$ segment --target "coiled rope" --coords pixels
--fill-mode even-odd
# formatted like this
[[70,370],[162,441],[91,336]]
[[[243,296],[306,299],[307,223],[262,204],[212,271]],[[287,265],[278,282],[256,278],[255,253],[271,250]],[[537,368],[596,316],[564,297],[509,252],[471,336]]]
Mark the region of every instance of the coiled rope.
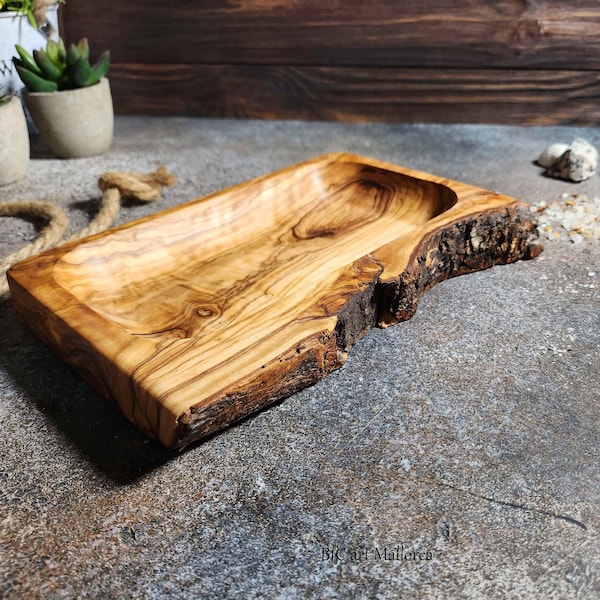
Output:
[[[176,178],[167,171],[164,166],[160,166],[156,171],[145,174],[130,172],[106,172],[99,179],[98,184],[103,193],[99,211],[89,225],[63,241],[74,241],[104,231],[112,225],[120,211],[122,198],[129,198],[145,202],[153,201],[159,198],[163,186],[173,186]],[[7,216],[11,217],[26,216],[43,219],[49,221],[36,240],[4,258],[0,260],[0,296],[10,292],[5,274],[13,264],[58,245],[62,242],[69,225],[68,217],[60,207],[48,203],[23,200],[12,202],[0,202],[0,216]]]

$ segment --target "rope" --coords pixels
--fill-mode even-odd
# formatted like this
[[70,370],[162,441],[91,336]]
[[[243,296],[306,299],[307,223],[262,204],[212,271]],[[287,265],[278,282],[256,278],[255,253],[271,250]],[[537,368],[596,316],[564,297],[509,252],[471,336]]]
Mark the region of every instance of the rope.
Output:
[[[103,231],[109,228],[115,220],[120,210],[122,197],[147,202],[154,201],[160,197],[162,186],[173,186],[176,178],[168,172],[163,165],[153,172],[145,174],[129,172],[107,172],[100,177],[98,184],[103,193],[99,211],[87,227],[69,237],[67,241],[78,240]],[[0,216],[29,216],[46,219],[48,223],[36,240],[17,251],[0,260],[0,296],[9,292],[8,283],[5,274],[13,264],[58,245],[61,241],[69,225],[67,216],[61,208],[48,203],[28,201],[0,202]]]
[[162,186],[171,186],[175,184],[175,177],[168,172],[164,166],[160,166],[156,171],[146,174],[130,172],[107,172],[99,178],[98,185],[103,192],[103,198],[99,212],[91,223],[84,229],[70,237],[68,241],[77,240],[104,231],[113,223],[120,209],[121,203],[121,198],[129,198],[145,202],[155,201],[160,197]]
[[9,202],[0,203],[0,216],[14,216],[25,215],[45,219],[49,221],[48,225],[43,229],[40,235],[36,240],[10,255],[0,261],[0,274],[2,278],[0,285],[0,294],[9,290],[4,275],[13,264],[28,257],[48,249],[61,240],[68,227],[68,220],[63,210],[51,204],[27,201]]

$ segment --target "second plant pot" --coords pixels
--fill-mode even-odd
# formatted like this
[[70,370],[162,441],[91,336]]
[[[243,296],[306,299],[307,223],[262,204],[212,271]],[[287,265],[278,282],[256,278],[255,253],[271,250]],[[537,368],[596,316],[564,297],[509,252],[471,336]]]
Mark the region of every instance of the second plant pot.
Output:
[[29,136],[22,106],[19,98],[12,96],[5,100],[0,106],[0,185],[4,185],[18,181],[25,176],[29,164],[30,154]]
[[33,121],[43,139],[57,156],[64,158],[76,158],[97,155],[107,151],[112,142],[114,123],[112,98],[108,79],[104,78],[91,87],[53,92],[24,92],[23,97]]

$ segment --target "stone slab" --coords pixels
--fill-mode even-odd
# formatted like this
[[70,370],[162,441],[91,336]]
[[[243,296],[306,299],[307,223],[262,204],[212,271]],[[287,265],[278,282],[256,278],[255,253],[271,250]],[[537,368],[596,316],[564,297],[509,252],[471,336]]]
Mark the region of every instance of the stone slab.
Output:
[[[316,385],[182,453],[175,455],[148,441],[37,340],[17,318],[9,300],[0,301],[0,596],[8,598],[472,598],[591,598],[600,595],[600,431],[600,242],[591,238],[574,243],[564,238],[548,241],[540,258],[445,281],[425,294],[412,320],[384,330],[372,331],[356,345],[344,367]],[[26,180],[0,189],[0,201],[25,198],[56,202],[66,208],[75,229],[85,225],[99,198],[95,179],[106,170],[151,170],[163,163],[178,176],[178,184],[151,206],[126,205],[119,218],[121,223],[326,152],[345,150],[453,178],[520,198],[535,205],[573,195],[600,196],[599,177],[577,184],[546,178],[533,162],[547,144],[584,137],[598,146],[600,133],[597,129],[231,121],[118,117],[114,147],[102,157],[67,161],[55,159],[37,142]],[[0,218],[0,255],[6,255],[35,234],[33,224]]]

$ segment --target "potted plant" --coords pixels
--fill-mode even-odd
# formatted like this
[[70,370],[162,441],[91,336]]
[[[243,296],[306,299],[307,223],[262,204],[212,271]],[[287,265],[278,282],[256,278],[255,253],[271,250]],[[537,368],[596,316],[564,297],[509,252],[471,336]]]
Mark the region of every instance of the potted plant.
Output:
[[3,95],[0,91],[0,185],[6,185],[17,181],[25,176],[29,163],[30,151],[28,130],[23,109],[19,98],[11,94]]
[[33,55],[20,46],[16,46],[19,57],[13,59],[15,67],[25,86],[23,97],[28,110],[43,139],[58,157],[72,158],[96,155],[106,151],[112,144],[114,115],[109,82],[105,76],[111,63],[109,51],[104,52],[93,67],[90,63],[88,41],[84,38],[77,44],[72,44],[67,51],[62,40],[57,41],[49,40],[45,49],[34,50]]
[[14,46],[18,44],[30,51],[45,44],[48,38],[58,40],[58,6],[65,0],[0,0],[0,86],[8,92],[16,92],[20,90],[21,84],[12,64],[11,58],[14,52]]

